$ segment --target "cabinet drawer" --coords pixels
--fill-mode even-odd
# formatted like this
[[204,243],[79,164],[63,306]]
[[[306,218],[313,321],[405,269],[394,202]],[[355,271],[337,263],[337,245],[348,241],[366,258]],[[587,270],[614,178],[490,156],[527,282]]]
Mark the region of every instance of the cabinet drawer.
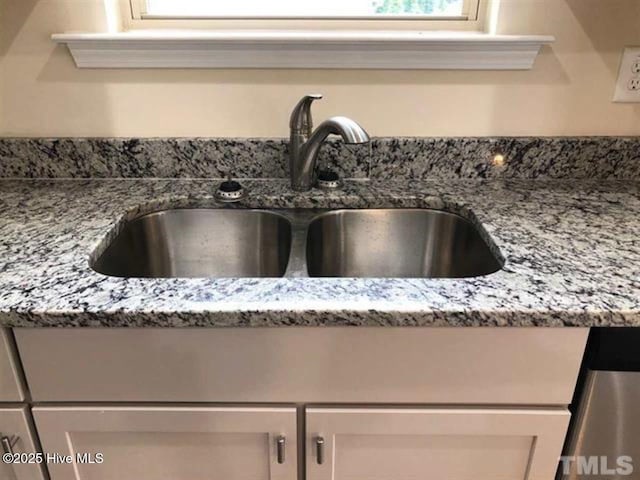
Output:
[[72,464],[48,463],[51,480],[138,480],[144,479],[165,480],[188,479],[227,480],[297,480],[297,437],[295,408],[218,408],[196,407],[35,407],[33,412],[43,449],[47,453],[73,456],[87,454],[96,461],[92,464],[77,461]]
[[586,341],[587,329],[359,328],[186,329],[16,329],[15,334],[32,396],[37,401],[92,401],[268,403],[425,403],[565,405],[570,403]]
[[[34,453],[38,452],[35,442],[29,414],[26,407],[21,407],[11,408],[8,407],[4,408],[0,408],[0,437],[5,437],[12,440],[12,449],[14,453]],[[9,464],[0,461],[0,479],[5,480],[43,480],[45,479],[41,465],[31,463]],[[1,445],[0,447],[0,453],[6,453]]]
[[307,409],[306,463],[308,480],[362,480],[374,478],[392,478],[398,480],[414,480],[418,478],[445,478],[449,480],[551,480],[555,475],[569,420],[569,411],[560,409]]
[[16,402],[24,400],[24,394],[21,383],[17,360],[14,352],[9,330],[0,328],[0,402]]

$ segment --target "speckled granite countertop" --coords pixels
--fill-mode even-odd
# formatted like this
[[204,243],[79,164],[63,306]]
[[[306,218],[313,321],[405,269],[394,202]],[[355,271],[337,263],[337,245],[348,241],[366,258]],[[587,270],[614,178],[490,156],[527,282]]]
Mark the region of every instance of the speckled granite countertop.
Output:
[[215,182],[208,180],[115,180],[0,180],[0,326],[100,326],[104,327],[277,326],[571,326],[640,325],[640,183],[607,181],[440,180],[432,183],[414,180],[380,183],[364,181],[350,181],[342,192],[328,193],[316,190],[302,195],[290,191],[285,180],[245,181],[252,193],[243,206],[272,208],[395,207],[438,207],[457,212],[481,223],[507,260],[503,270],[485,277],[458,280],[388,279],[120,279],[97,274],[88,265],[89,254],[126,215],[130,216],[167,207],[216,205],[211,196]]

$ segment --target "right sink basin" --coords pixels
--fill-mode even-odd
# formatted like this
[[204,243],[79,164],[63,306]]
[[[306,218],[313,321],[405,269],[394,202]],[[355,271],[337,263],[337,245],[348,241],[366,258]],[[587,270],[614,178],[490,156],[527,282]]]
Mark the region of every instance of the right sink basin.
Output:
[[315,218],[309,226],[307,240],[307,266],[310,277],[413,278],[458,278],[488,275],[502,268],[502,262],[493,252],[475,225],[459,215],[437,210],[419,209],[374,209],[370,210],[337,210],[325,213]]

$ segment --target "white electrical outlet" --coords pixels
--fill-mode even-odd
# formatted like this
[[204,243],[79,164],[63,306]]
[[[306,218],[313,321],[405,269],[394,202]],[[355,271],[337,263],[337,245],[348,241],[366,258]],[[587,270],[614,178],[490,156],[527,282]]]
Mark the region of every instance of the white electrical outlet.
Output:
[[628,84],[628,90],[634,92],[640,91],[640,76],[631,79]]
[[640,47],[627,47],[624,51],[620,67],[616,89],[613,102],[640,103]]

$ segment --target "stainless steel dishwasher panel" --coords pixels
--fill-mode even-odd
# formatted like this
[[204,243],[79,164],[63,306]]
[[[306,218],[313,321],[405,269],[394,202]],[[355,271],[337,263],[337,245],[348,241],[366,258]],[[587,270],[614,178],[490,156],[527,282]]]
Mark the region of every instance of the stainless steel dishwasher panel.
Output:
[[561,461],[560,471],[558,477],[564,480],[628,480],[640,478],[640,372],[589,370],[577,412],[577,416],[565,454]]

